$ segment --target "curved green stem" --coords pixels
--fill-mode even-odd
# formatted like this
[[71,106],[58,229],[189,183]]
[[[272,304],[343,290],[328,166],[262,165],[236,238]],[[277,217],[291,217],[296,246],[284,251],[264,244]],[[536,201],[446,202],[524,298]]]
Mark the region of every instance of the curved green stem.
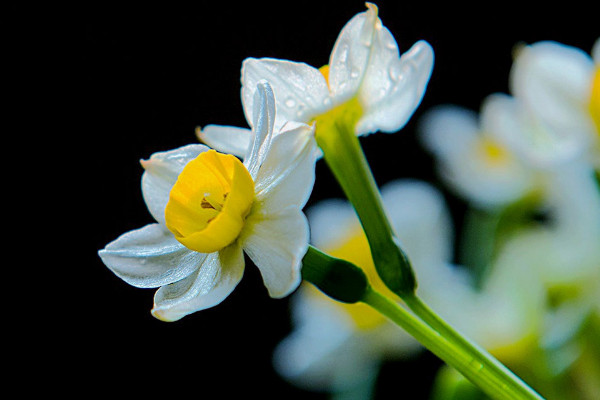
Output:
[[543,398],[532,390],[517,377],[509,371],[492,364],[474,347],[465,343],[453,336],[448,336],[449,330],[442,333],[434,329],[399,305],[373,289],[369,287],[362,301],[387,317],[414,337],[424,346],[448,364],[457,370],[491,397],[500,400],[539,400]]
[[338,118],[333,117],[317,124],[316,140],[323,153],[324,159],[356,211],[369,243],[375,267],[383,282],[395,293],[401,295],[414,292],[416,288],[416,280],[411,266],[406,255],[400,247],[394,231],[388,220],[377,185],[362,149],[358,138],[352,129],[354,125],[344,119],[344,110],[335,109],[330,112],[341,114]]
[[522,398],[541,399],[542,397],[534,391],[530,387],[511,371],[485,350],[461,334],[440,317],[416,295],[412,295],[403,297],[404,301],[412,311],[430,326],[437,331],[450,342],[470,353],[476,356],[479,362],[487,369],[492,371],[499,376],[505,376],[508,385],[513,392],[521,394]]

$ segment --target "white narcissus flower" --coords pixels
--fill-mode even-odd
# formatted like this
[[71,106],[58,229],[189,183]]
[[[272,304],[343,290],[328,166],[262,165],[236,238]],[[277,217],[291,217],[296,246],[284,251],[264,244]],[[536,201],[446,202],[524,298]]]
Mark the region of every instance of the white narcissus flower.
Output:
[[446,105],[438,106],[425,113],[420,122],[420,133],[423,144],[436,158],[438,171],[453,190],[479,207],[490,208],[506,205],[523,197],[534,190],[537,186],[536,175],[533,169],[522,161],[509,145],[509,143],[503,135],[499,134],[497,125],[504,121],[510,122],[513,116],[498,110],[503,99],[498,95],[491,95],[483,102],[480,114],[455,105]]
[[[419,278],[419,296],[452,325],[483,346],[504,357],[518,354],[534,330],[534,319],[531,315],[536,306],[533,301],[523,302],[524,297],[538,299],[535,285],[529,285],[528,297],[512,292],[513,281],[501,276],[494,280],[494,286],[503,288],[490,293],[480,293],[473,288],[465,268],[449,264],[452,257],[452,232],[450,216],[440,193],[426,183],[412,180],[399,180],[382,186],[382,198],[398,237],[401,241]],[[345,304],[333,301],[308,284],[303,286],[292,298],[294,331],[277,346],[274,358],[276,368],[281,375],[298,385],[313,389],[336,391],[348,390],[372,379],[380,363],[386,359],[407,356],[422,348],[419,343],[401,329],[364,304]],[[387,290],[376,274],[367,242],[353,209],[347,201],[331,199],[317,204],[307,211],[314,245],[330,254],[350,261],[363,268],[375,288],[393,299],[401,300]]]
[[577,145],[586,151],[589,156],[596,157],[595,162],[600,164],[600,152],[598,148],[600,144],[600,49],[600,39],[598,39],[590,55],[580,49],[551,41],[542,41],[521,48],[517,53],[510,75],[510,86],[512,94],[521,101],[525,108],[537,117],[546,132],[544,137],[537,135],[535,144],[554,148],[560,153],[562,141],[571,146]]
[[539,271],[540,278],[551,291],[557,288],[578,287],[577,293],[585,292],[584,288],[592,281],[600,279],[600,192],[590,166],[581,162],[567,165],[546,178],[543,209],[546,213],[548,221],[544,229],[526,235],[532,244],[527,246],[529,255],[533,260],[537,260],[536,266]]
[[582,329],[594,313],[596,318],[600,315],[600,304],[598,294],[600,281],[600,195],[590,167],[584,163],[572,163],[548,177],[545,206],[549,223],[522,228],[510,235],[501,248],[490,269],[491,274],[486,281],[488,292],[512,294],[507,300],[530,304],[533,292],[542,290],[536,295],[539,311],[530,315],[538,320],[539,328],[536,346],[547,352],[548,370],[563,371],[577,361],[582,349],[578,343]]
[[[264,79],[271,83],[277,96],[278,115],[274,126],[280,127],[287,121],[297,121],[305,123],[316,121],[317,136],[327,127],[328,121],[341,115],[356,120],[355,133],[360,136],[378,131],[395,132],[402,128],[421,101],[433,67],[433,49],[424,41],[419,41],[407,52],[400,56],[398,46],[393,36],[377,16],[378,11],[375,5],[367,3],[368,10],[353,17],[340,32],[330,57],[329,64],[319,70],[304,63],[270,58],[249,58],[244,61],[242,71],[242,99],[247,120],[251,126],[253,113],[252,92],[257,82]],[[246,148],[249,141],[248,130],[214,125],[206,127],[197,133],[200,139],[211,146],[234,154]]]
[[259,82],[256,91],[255,133],[243,163],[233,156],[219,153],[203,145],[191,145],[170,151],[153,154],[150,159],[142,162],[145,172],[142,179],[143,196],[150,212],[157,222],[124,234],[98,252],[105,264],[118,276],[133,286],[144,288],[157,288],[152,314],[161,320],[174,321],[194,312],[217,305],[231,293],[242,278],[244,267],[244,251],[259,269],[270,295],[275,298],[286,296],[300,285],[301,261],[308,247],[309,235],[308,222],[302,210],[311,192],[314,181],[315,147],[312,127],[300,124],[273,137],[275,108],[272,90],[266,82]]

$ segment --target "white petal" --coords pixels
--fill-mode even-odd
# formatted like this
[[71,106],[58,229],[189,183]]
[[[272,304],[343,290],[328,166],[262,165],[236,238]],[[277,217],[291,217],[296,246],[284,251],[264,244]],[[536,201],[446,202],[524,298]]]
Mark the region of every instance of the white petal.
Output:
[[[549,237],[546,232],[542,231],[522,231],[505,243],[490,269],[481,292],[489,296],[494,303],[492,312],[496,317],[492,319],[487,319],[488,323],[482,326],[481,343],[491,349],[515,343],[533,333],[540,328],[541,319],[545,312],[547,297],[547,291],[541,278],[548,273],[542,271],[546,269],[546,261],[555,256],[553,249],[556,245],[548,241]],[[489,315],[490,309],[483,308],[478,315]]]
[[393,227],[409,257],[415,264],[420,263],[426,268],[433,264],[451,261],[452,255],[453,235],[450,216],[442,194],[432,186],[424,182],[411,179],[402,179],[389,182],[381,188],[382,199]]
[[[422,138],[426,145],[438,158],[437,167],[441,176],[448,182],[452,189],[468,199],[484,207],[492,207],[516,200],[529,191],[534,186],[533,172],[519,161],[510,148],[506,148],[507,157],[499,162],[491,162],[483,150],[492,125],[487,119],[491,116],[501,118],[499,112],[495,114],[487,108],[494,104],[490,96],[484,104],[481,117],[486,119],[480,124],[475,113],[453,106],[441,106],[426,114],[420,128],[422,129]],[[502,117],[503,121],[513,123],[514,119]],[[495,137],[494,142],[507,143]],[[480,125],[485,125],[483,132]]]
[[387,66],[383,64],[387,59],[383,57],[379,60],[381,64],[373,64],[366,73],[377,78],[365,79],[365,83],[360,89],[360,99],[365,108],[365,114],[358,124],[356,130],[359,135],[380,131],[391,133],[399,130],[406,124],[420,103],[424,95],[426,87],[432,72],[434,55],[431,47],[426,41],[419,41],[406,53],[398,60],[390,62]]
[[142,163],[145,171],[142,177],[142,190],[144,199],[152,216],[159,222],[165,224],[164,212],[169,199],[170,192],[179,175],[188,162],[194,159],[201,153],[210,149],[207,146],[196,144],[186,146],[170,151],[154,153],[149,160],[143,160]]
[[169,284],[185,278],[195,271],[203,261],[206,255],[201,253],[193,252],[181,245],[165,227],[159,224],[151,224],[139,229],[124,234],[114,241],[108,244],[104,249],[99,251],[99,255],[104,263],[118,276],[131,285],[142,288],[157,287]]
[[586,53],[579,49],[554,42],[539,42],[522,49],[515,60],[510,75],[510,85],[512,93],[523,101],[525,105],[550,124],[560,129],[589,131],[594,128],[589,117],[587,106],[590,90],[590,84],[594,70],[593,59]]
[[372,363],[376,356],[369,354],[370,344],[368,340],[358,341],[354,336],[353,323],[345,312],[341,311],[340,307],[310,286],[303,286],[293,297],[291,302],[295,328],[293,332],[278,345],[274,353],[274,367],[285,378],[304,388],[315,390],[337,390],[348,389],[357,384],[357,380],[367,379],[366,374],[373,367]]
[[252,140],[244,157],[244,164],[247,168],[251,176],[255,178],[257,173],[267,154],[270,148],[271,142],[273,135],[274,121],[276,112],[274,95],[271,87],[269,83],[265,81],[260,81],[257,85],[254,94],[253,135]]
[[232,154],[238,157],[243,158],[247,153],[253,134],[250,129],[228,126],[209,125],[200,130],[197,131],[198,138],[212,148],[224,153]]
[[367,108],[380,101],[390,93],[392,89],[397,83],[399,70],[394,69],[398,66],[400,58],[398,46],[393,36],[388,29],[383,26],[379,23],[375,27],[372,37],[369,57],[365,72],[359,88],[361,102]]
[[265,215],[261,210],[251,213],[248,217],[243,231],[240,238],[244,250],[260,270],[264,283],[268,290],[271,297],[278,298],[285,297],[298,287],[301,281],[300,269],[302,264],[302,260],[308,248],[309,234],[308,223],[303,213],[297,208],[293,206],[276,214]]
[[335,248],[340,241],[345,239],[348,232],[352,232],[360,229],[360,225],[354,209],[347,200],[337,199],[327,199],[317,203],[306,211],[311,231],[311,241],[314,246],[321,249],[328,248]]
[[265,58],[259,59],[250,58],[243,61],[242,74],[242,99],[247,120],[251,125],[254,113],[254,92],[257,84],[262,80],[268,81],[271,85],[275,94],[277,113],[275,123],[275,131],[279,131],[287,121],[309,122],[311,118],[325,110],[328,105],[327,101],[329,93],[326,81],[322,74],[316,69],[306,64],[282,60]]
[[595,42],[591,51],[591,54],[595,64],[597,68],[600,64],[600,38],[598,38]]
[[552,219],[557,231],[564,231],[565,236],[578,237],[582,240],[593,241],[595,237],[600,236],[600,191],[598,191],[597,183],[594,178],[594,174],[590,167],[580,164],[574,164],[569,166],[565,166],[548,177],[547,201],[551,209]]
[[453,105],[440,105],[434,107],[426,112],[421,118],[419,122],[419,134],[424,147],[435,155],[444,159],[448,159],[454,156],[462,153],[467,146],[471,146],[479,132],[478,117],[477,113],[462,107]]
[[242,278],[244,269],[244,258],[240,246],[236,243],[218,252],[209,254],[196,272],[185,279],[169,285],[161,287],[156,293],[154,301],[153,315],[161,320],[174,321],[197,311],[215,306],[223,301],[235,288]]
[[332,96],[341,101],[346,101],[357,93],[367,70],[370,56],[375,41],[374,37],[378,31],[385,29],[377,16],[377,8],[371,4],[367,4],[368,10],[354,16],[343,28],[336,41],[330,57],[329,70],[329,85]]
[[550,168],[580,158],[588,144],[589,137],[582,131],[561,130],[543,122],[530,113],[520,98],[512,97],[502,94],[494,94],[487,97],[482,105],[481,118],[482,129],[493,134],[496,138],[504,143],[530,165],[539,168]]
[[262,203],[262,207],[269,213],[275,213],[284,208],[292,205],[299,209],[305,205],[312,191],[315,179],[316,145],[314,138],[314,127],[306,125],[300,125],[293,129],[281,133],[274,138],[268,153],[255,179],[256,200]]

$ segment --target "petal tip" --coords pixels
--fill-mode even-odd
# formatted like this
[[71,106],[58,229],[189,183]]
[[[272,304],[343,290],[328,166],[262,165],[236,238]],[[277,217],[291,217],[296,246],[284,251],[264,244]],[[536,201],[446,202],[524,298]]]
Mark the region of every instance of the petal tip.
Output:
[[371,12],[374,13],[374,17],[377,17],[378,13],[378,7],[373,3],[369,2],[365,2],[365,6],[368,8],[367,12]]
[[169,318],[169,316],[165,313],[163,309],[158,308],[154,307],[151,311],[152,316],[161,321],[166,322],[174,322],[180,319],[181,319],[181,317],[173,318]]

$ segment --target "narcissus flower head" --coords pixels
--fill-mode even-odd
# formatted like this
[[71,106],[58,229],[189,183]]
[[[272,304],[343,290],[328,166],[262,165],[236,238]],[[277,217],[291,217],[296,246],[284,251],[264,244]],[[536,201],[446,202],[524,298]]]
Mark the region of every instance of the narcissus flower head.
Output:
[[542,146],[547,141],[558,142],[556,146],[558,152],[562,146],[559,142],[567,142],[569,146],[577,146],[579,153],[592,153],[596,163],[600,163],[600,49],[600,39],[598,39],[590,54],[580,49],[551,41],[542,41],[521,47],[518,51],[511,70],[510,85],[513,95],[522,102],[522,106],[539,119],[540,126],[553,135],[548,135]]
[[226,298],[240,281],[244,270],[244,251],[259,269],[270,295],[276,298],[288,295],[299,285],[301,261],[307,250],[309,237],[308,224],[302,210],[311,192],[314,181],[315,152],[313,128],[307,125],[297,125],[273,137],[275,103],[270,84],[260,81],[257,85],[253,139],[243,162],[232,155],[219,153],[203,145],[191,145],[170,151],[153,154],[149,160],[142,161],[145,172],[141,181],[145,202],[157,222],[127,233],[106,246],[99,254],[106,265],[123,280],[137,287],[158,287],[152,314],[159,319],[172,321],[199,310],[214,306]]
[[[276,129],[289,121],[296,121],[309,124],[316,122],[316,135],[327,135],[336,124],[344,124],[358,135],[364,135],[378,131],[393,133],[402,128],[421,101],[433,67],[433,51],[430,45],[424,41],[419,41],[401,56],[395,39],[378,17],[378,8],[373,4],[367,2],[367,11],[355,15],[342,29],[333,48],[328,64],[318,69],[303,63],[271,58],[248,58],[242,64],[242,99],[247,120],[251,126],[254,110],[253,89],[259,81],[265,79],[271,83],[276,94],[278,113],[275,122]],[[199,133],[200,139],[211,146],[231,152],[240,151],[248,144],[248,136],[245,130],[208,126]]]
[[[535,173],[531,167],[524,163],[511,146],[509,141],[502,133],[502,127],[513,122],[514,117],[508,108],[507,96],[491,95],[483,102],[480,114],[455,105],[440,105],[428,111],[423,117],[420,124],[421,138],[424,145],[436,158],[438,171],[454,191],[480,207],[493,208],[514,202],[535,191],[536,187]],[[523,130],[519,127],[518,134]]]

